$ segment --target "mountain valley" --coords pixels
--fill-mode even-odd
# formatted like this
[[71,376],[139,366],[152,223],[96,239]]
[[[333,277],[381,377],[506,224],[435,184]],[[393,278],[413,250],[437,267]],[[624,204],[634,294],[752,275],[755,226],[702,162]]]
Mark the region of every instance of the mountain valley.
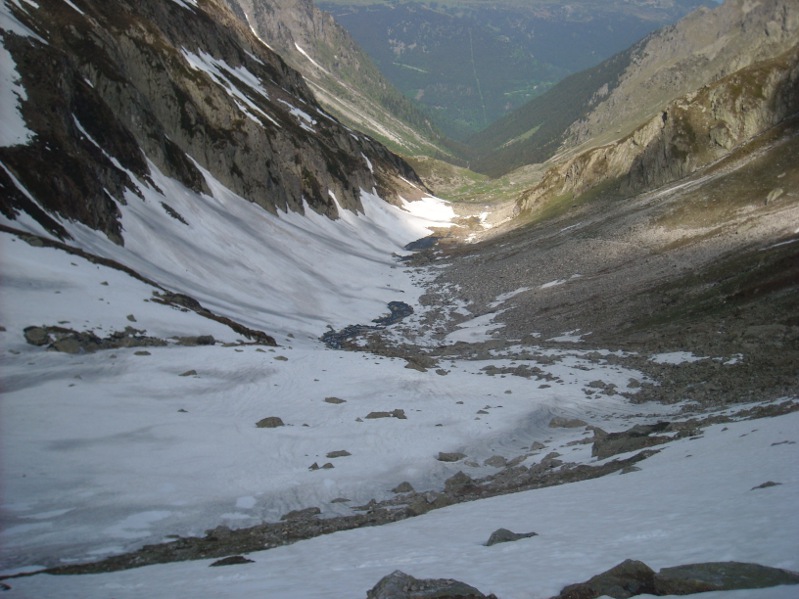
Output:
[[[0,335],[4,367],[0,403],[0,584],[7,597],[345,597],[397,598],[462,597],[574,597],[566,589],[633,558],[662,570],[633,594],[670,595],[653,587],[673,565],[758,563],[782,573],[763,587],[690,587],[680,594],[699,597],[792,597],[799,568],[796,524],[799,368],[799,8],[787,0],[729,0],[654,33],[609,62],[577,74],[474,138],[469,156],[400,98],[329,16],[302,0],[123,0],[3,0],[0,16],[3,132],[0,145]],[[511,541],[491,548],[489,534],[506,529]]]

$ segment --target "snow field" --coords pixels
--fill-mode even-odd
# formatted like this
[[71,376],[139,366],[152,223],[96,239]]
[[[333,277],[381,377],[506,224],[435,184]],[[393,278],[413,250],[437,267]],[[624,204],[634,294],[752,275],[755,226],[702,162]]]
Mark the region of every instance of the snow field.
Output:
[[[799,493],[799,438],[799,414],[709,427],[700,439],[675,441],[641,464],[642,471],[451,506],[416,518],[381,527],[346,531],[251,555],[254,564],[209,569],[210,560],[162,565],[103,575],[59,577],[38,576],[13,581],[9,597],[58,596],[67,598],[134,597],[250,597],[256,593],[275,598],[305,597],[309,599],[361,597],[384,575],[398,568],[416,577],[455,577],[504,599],[537,599],[556,595],[565,584],[581,581],[627,558],[640,559],[656,569],[690,562],[727,560],[750,561],[795,570],[799,569],[799,524],[793,514]],[[785,599],[796,596],[795,586],[767,589],[693,595],[703,599]],[[537,537],[491,547],[483,545],[492,531],[500,527],[540,533]],[[782,484],[764,489],[751,489],[769,480]]]

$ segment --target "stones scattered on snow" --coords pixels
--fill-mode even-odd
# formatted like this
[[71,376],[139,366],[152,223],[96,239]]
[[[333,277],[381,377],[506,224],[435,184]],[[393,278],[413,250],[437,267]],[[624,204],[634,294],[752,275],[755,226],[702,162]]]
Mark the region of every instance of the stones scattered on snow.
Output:
[[501,528],[494,531],[490,536],[485,545],[490,546],[501,543],[512,542],[526,538],[530,538],[538,534],[534,532],[522,533],[516,533],[504,528]]
[[331,396],[327,397],[323,400],[327,403],[334,404],[341,404],[346,402],[346,400],[337,397]]
[[390,412],[380,411],[371,412],[364,418],[369,419],[392,418],[403,419],[407,419],[404,410],[400,409],[396,409]]
[[320,467],[315,461],[309,468],[309,470],[314,471],[322,469],[333,469],[334,467],[335,466],[331,463],[326,463]]
[[401,571],[397,570],[382,579],[371,589],[367,593],[367,599],[487,599],[494,596],[486,596],[474,587],[459,581],[451,579],[417,579]]
[[[101,338],[91,331],[79,331],[59,326],[32,326],[24,329],[23,333],[27,343],[56,351],[73,354],[90,353],[102,350],[135,347],[160,347],[168,345],[167,340],[145,335],[143,331],[127,325],[123,331],[115,331],[106,337]],[[212,335],[200,335],[173,338],[174,343],[184,346],[204,346],[213,345],[217,342]]]
[[427,372],[428,369],[436,368],[438,365],[437,361],[433,358],[424,354],[416,354],[411,356],[405,356],[406,364],[405,368],[417,370],[421,372]]
[[538,451],[542,450],[546,448],[546,445],[538,441],[536,441],[532,443],[530,447],[530,451]]
[[226,566],[244,564],[250,563],[254,563],[254,561],[244,557],[240,555],[235,555],[218,560],[210,564],[210,567]]
[[256,427],[261,428],[276,428],[280,427],[285,426],[284,421],[279,417],[275,416],[271,416],[262,419],[256,423]]
[[563,417],[557,416],[551,419],[549,423],[549,428],[579,428],[584,427],[589,425],[584,421],[579,419],[573,418],[571,419]]
[[730,562],[714,562],[693,564],[664,568],[656,573],[643,562],[628,559],[607,571],[597,575],[585,582],[566,586],[554,599],[592,599],[603,596],[624,599],[642,594],[660,596],[689,595],[705,592],[766,588],[774,586],[799,584],[799,573],[752,563]]
[[128,326],[122,331],[116,331],[107,337],[101,338],[91,331],[80,332],[68,328],[57,326],[31,326],[25,328],[23,332],[27,343],[52,350],[71,354],[92,353],[100,350],[130,347],[143,347],[164,346],[168,343],[162,339],[145,336],[143,331]]
[[466,458],[466,454],[459,452],[439,452],[439,453],[436,459],[439,461],[444,462],[453,463],[461,460]]
[[326,456],[328,458],[335,458],[351,456],[352,454],[346,450],[337,450],[327,453]]

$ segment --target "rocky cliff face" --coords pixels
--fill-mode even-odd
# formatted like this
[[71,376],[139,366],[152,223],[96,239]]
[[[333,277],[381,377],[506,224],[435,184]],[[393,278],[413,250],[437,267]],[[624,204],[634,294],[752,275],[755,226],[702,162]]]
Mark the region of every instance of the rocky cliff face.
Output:
[[348,125],[368,133],[395,150],[407,155],[446,153],[441,136],[426,118],[397,90],[389,83],[347,32],[335,22],[331,15],[317,9],[310,0],[225,0],[235,14],[255,32],[261,40],[277,52],[295,69],[302,73],[316,97],[325,108]]
[[654,33],[633,48],[628,67],[606,91],[598,89],[587,117],[574,123],[566,132],[565,147],[574,147],[584,143],[604,140],[628,133],[641,122],[655,115],[664,104],[753,64],[781,55],[795,43],[799,32],[799,4],[790,0],[727,0],[715,9],[700,8],[676,24]]
[[700,88],[753,64],[778,57],[792,47],[799,36],[799,4],[790,0],[729,0],[712,10],[702,7],[674,25],[655,32],[628,50],[587,71],[569,77],[551,90],[472,139],[477,155],[476,169],[499,176],[528,163],[542,163],[559,154],[574,153],[621,139],[662,113],[668,104]]
[[624,195],[633,195],[685,177],[731,153],[735,148],[774,126],[799,113],[799,44],[778,57],[751,65],[669,103],[662,112],[620,140],[582,152],[550,169],[540,183],[521,197],[518,204],[521,210],[529,211],[554,198],[571,198],[586,193],[608,191]]
[[137,195],[136,179],[145,181],[154,167],[193,189],[210,193],[209,174],[230,189],[270,211],[311,209],[335,218],[339,208],[359,210],[361,189],[378,191],[386,199],[417,194],[419,181],[410,167],[373,140],[344,127],[320,108],[301,76],[253,35],[224,4],[211,0],[120,0],[112,3],[93,0],[27,2],[20,0],[3,0],[2,41],[20,88],[18,107],[29,133],[24,142],[0,146],[0,210],[11,218],[24,211],[58,236],[65,233],[48,211],[103,231],[118,244],[124,242],[116,205]]

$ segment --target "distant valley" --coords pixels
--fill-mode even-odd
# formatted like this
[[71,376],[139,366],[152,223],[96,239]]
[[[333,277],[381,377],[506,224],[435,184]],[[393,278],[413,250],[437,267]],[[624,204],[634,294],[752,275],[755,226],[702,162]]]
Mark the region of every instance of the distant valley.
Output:
[[525,2],[502,0],[494,2],[413,0],[401,2],[342,0],[318,0],[316,5],[334,16],[349,32],[396,88],[423,106],[440,130],[454,139],[462,140],[548,90],[566,76],[593,66],[637,41],[656,28],[675,21],[697,6],[713,4],[704,0],[650,3],[634,1],[597,2],[569,4],[540,0]]

